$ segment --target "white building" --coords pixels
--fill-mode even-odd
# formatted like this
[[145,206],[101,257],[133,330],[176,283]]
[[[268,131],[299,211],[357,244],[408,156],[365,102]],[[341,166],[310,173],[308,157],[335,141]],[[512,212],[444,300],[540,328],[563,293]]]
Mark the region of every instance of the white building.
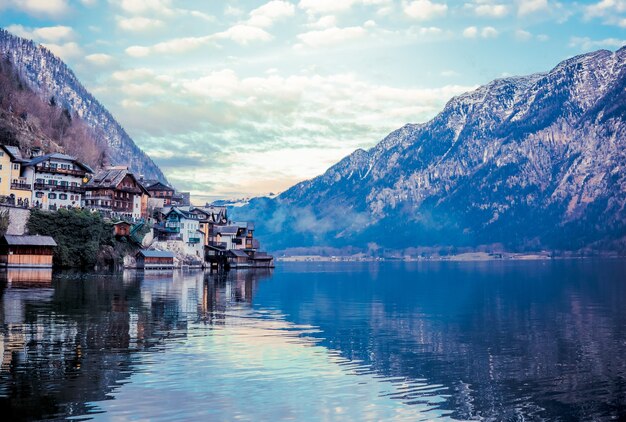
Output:
[[68,155],[57,153],[53,153],[34,157],[22,165],[22,175],[28,184],[32,184],[33,189],[31,205],[47,210],[55,210],[61,208],[69,208],[80,207],[84,190],[83,184],[86,180],[87,174],[92,174],[93,170],[87,165]]

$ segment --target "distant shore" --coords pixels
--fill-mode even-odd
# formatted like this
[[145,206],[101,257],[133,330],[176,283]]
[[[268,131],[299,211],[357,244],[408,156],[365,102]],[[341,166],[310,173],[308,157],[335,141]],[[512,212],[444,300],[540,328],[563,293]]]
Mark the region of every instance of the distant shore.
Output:
[[448,255],[440,255],[413,257],[409,256],[385,257],[374,257],[361,255],[349,256],[332,256],[310,255],[282,256],[276,257],[277,261],[286,262],[392,262],[396,261],[407,262],[436,261],[468,262],[477,261],[494,261],[513,260],[517,261],[532,260],[542,260],[576,258],[589,258],[593,257],[606,258],[617,258],[618,256],[613,254],[599,255],[593,256],[568,254],[555,256],[549,252],[521,253],[512,253],[506,252],[498,253],[476,252]]

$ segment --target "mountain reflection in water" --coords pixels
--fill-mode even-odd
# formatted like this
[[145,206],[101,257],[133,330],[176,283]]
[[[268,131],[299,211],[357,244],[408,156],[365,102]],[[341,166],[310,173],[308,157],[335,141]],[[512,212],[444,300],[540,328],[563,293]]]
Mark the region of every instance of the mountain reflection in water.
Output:
[[92,274],[1,271],[0,331],[3,357],[0,375],[0,410],[9,420],[66,418],[184,420],[213,418],[219,420],[382,420],[485,419],[489,420],[606,419],[626,417],[626,264],[619,261],[540,261],[469,263],[366,263],[286,264],[272,272],[239,271],[222,278],[202,272]]

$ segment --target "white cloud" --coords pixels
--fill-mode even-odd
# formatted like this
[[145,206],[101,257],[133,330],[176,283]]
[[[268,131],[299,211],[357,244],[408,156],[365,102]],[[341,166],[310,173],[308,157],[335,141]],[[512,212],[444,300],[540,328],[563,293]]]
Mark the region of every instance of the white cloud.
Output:
[[473,39],[471,38],[476,38],[479,36],[483,38],[494,38],[498,36],[499,32],[495,28],[490,26],[484,27],[480,30],[475,26],[471,26],[464,29],[462,33],[463,37]]
[[273,0],[255,9],[250,12],[250,18],[247,23],[252,26],[257,26],[263,28],[271,27],[275,21],[281,20],[294,15],[295,13],[295,7],[291,2],[280,0]]
[[[428,89],[382,85],[369,83],[352,74],[298,74],[283,76],[273,70],[256,77],[243,77],[231,68],[217,69],[197,76],[161,75],[150,70],[140,68],[115,72],[112,81],[106,81],[100,93],[139,143],[162,167],[168,175],[181,184],[180,188],[202,194],[229,195],[247,188],[249,193],[256,194],[287,187],[303,178],[315,176],[355,148],[371,146],[390,131],[410,121],[424,121],[436,114],[450,97],[466,91],[471,87],[451,85]],[[209,151],[218,147],[221,153],[193,155],[199,150]],[[249,161],[253,156],[257,165],[240,167],[240,163]],[[278,158],[281,162],[280,171],[273,166]]]
[[210,38],[223,39],[229,39],[241,45],[246,45],[252,42],[259,41],[263,42],[271,40],[272,36],[267,32],[260,28],[243,24],[239,24],[231,27],[225,31],[218,33]]
[[70,61],[79,57],[83,56],[83,52],[79,45],[75,42],[68,42],[63,44],[47,43],[42,43],[43,46],[47,48],[53,53],[60,58],[65,61]]
[[96,54],[92,54],[85,56],[85,59],[90,63],[99,66],[106,66],[111,64],[114,60],[112,56],[107,54],[99,53],[94,53]]
[[153,19],[140,16],[130,17],[126,17],[118,16],[116,19],[118,27],[124,31],[133,32],[141,32],[160,28],[164,26],[164,22],[158,19]]
[[504,17],[508,14],[509,10],[508,6],[503,4],[495,4],[485,3],[483,4],[479,4],[474,7],[474,11],[477,16],[485,17],[500,18]]
[[5,0],[0,3],[0,11],[3,7],[19,10],[30,15],[38,17],[58,17],[70,11],[70,8],[67,0]]
[[598,18],[602,19],[607,24],[615,25],[626,28],[626,18],[622,15],[626,10],[626,0],[602,0],[584,8],[584,18],[587,20]]
[[447,4],[433,2],[429,0],[415,0],[404,4],[404,11],[406,15],[414,19],[425,21],[445,16],[447,14],[448,8]]
[[549,5],[547,0],[517,0],[518,6],[518,15],[522,16],[538,12],[540,11],[547,10]]
[[297,37],[304,45],[315,48],[332,46],[364,37],[368,32],[362,27],[356,26],[342,28],[334,27],[321,30],[310,31],[305,33],[299,34]]
[[307,24],[307,27],[314,29],[324,29],[337,26],[337,18],[333,15],[327,15],[323,16],[316,20]]
[[620,48],[626,45],[626,39],[611,38],[607,38],[599,40],[593,40],[588,37],[572,37],[568,46],[578,48],[584,50],[593,50],[601,48]]
[[80,2],[84,5],[89,7],[93,6],[97,4],[97,0],[80,0]]
[[392,0],[301,0],[298,5],[298,7],[304,10],[309,14],[330,14],[344,12],[356,5],[374,6],[378,7],[378,12],[384,11],[389,8],[392,3]]
[[74,40],[76,36],[75,32],[71,27],[65,26],[42,27],[38,28],[28,28],[21,25],[9,25],[6,29],[10,32],[18,36],[34,40],[40,42],[45,42],[56,43],[64,41]]
[[481,36],[484,38],[494,38],[498,36],[499,34],[497,30],[493,27],[489,26],[488,27],[484,27],[481,32]]
[[478,35],[478,28],[474,26],[472,26],[465,28],[463,31],[463,36],[466,38],[476,38]]
[[263,42],[271,40],[272,36],[261,28],[242,24],[238,24],[231,27],[224,31],[210,35],[198,37],[189,37],[177,38],[158,43],[150,46],[131,46],[125,49],[126,54],[133,57],[146,57],[153,54],[162,54],[166,55],[179,54],[183,54],[197,49],[204,46],[215,45],[218,40],[230,40],[241,45],[246,45],[254,41]]
[[532,39],[532,34],[525,30],[519,29],[515,31],[515,38],[520,41],[527,41],[531,39]]
[[120,8],[124,11],[131,14],[140,15],[148,13],[154,13],[160,15],[172,15],[174,12],[171,6],[171,0],[108,0],[113,4]]

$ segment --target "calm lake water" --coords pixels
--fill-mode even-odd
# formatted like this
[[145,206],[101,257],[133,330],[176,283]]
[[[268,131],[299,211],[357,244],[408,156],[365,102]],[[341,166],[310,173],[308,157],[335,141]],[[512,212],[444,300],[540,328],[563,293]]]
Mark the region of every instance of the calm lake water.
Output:
[[3,354],[0,375],[0,414],[3,420],[41,419],[106,420],[412,420],[606,420],[626,418],[626,263],[618,261],[593,261],[442,263],[322,263],[282,264],[272,272],[231,272],[225,279],[200,272],[99,274],[18,272],[0,273],[0,343]]

